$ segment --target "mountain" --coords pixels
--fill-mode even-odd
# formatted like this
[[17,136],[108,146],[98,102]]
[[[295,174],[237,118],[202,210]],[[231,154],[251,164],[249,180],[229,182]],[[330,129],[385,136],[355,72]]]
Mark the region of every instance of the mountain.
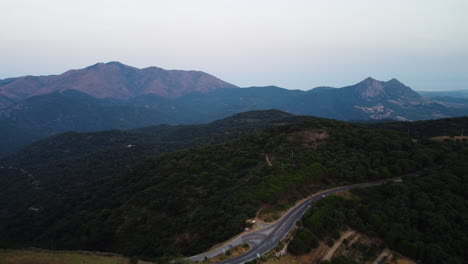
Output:
[[384,119],[411,120],[431,119],[464,115],[468,113],[468,105],[431,100],[421,96],[410,88],[395,79],[385,82],[369,78],[354,85],[341,88],[321,87],[306,91],[290,90],[274,86],[219,90],[211,93],[203,94],[190,94],[171,101],[162,102],[157,98],[140,97],[129,102],[136,106],[143,106],[161,111],[171,116],[175,116],[186,122],[207,122],[217,114],[217,118],[243,111],[267,109],[280,109],[294,114],[309,115],[342,120],[380,120]]
[[63,90],[75,90],[80,91],[96,98],[107,98],[128,99],[136,96],[148,94],[155,94],[166,97],[176,97],[195,92],[205,93],[219,89],[234,88],[238,88],[204,72],[196,71],[165,70],[157,67],[151,67],[140,69],[122,64],[118,62],[110,62],[108,63],[98,63],[94,65],[83,69],[75,70],[71,70],[59,75],[43,76],[29,76],[9,79],[0,81],[0,95],[2,95],[15,100],[19,100],[35,96]]
[[79,70],[72,70],[60,75],[44,76],[30,76],[0,80],[0,118],[0,134],[4,135],[0,140],[0,156],[10,153],[29,143],[42,138],[70,130],[80,132],[110,129],[127,129],[160,124],[197,124],[209,122],[242,112],[254,110],[277,109],[299,115],[308,115],[341,120],[421,120],[463,116],[468,114],[468,100],[459,98],[425,98],[394,78],[386,82],[368,78],[354,85],[341,88],[319,87],[308,91],[290,90],[274,86],[241,88],[229,84],[203,72],[189,71],[169,71],[154,67],[139,69],[116,62],[98,64]]
[[239,114],[207,124],[195,125],[181,125],[175,126],[163,125],[147,127],[141,129],[122,131],[116,130],[88,133],[69,132],[50,137],[30,145],[15,153],[0,160],[0,221],[13,212],[35,199],[42,196],[67,192],[85,184],[89,184],[105,178],[116,176],[129,167],[149,157],[173,151],[201,145],[220,143],[262,130],[277,123],[294,122],[314,119],[310,117],[297,117],[281,111],[270,110],[268,111],[253,111]]
[[422,97],[410,88],[401,83],[397,79],[393,79],[387,82],[378,81],[372,78],[373,77],[369,77],[364,80],[352,86],[344,87],[341,91],[343,94],[350,95],[352,99],[356,100],[359,99],[367,101],[376,101],[398,99],[419,99]]
[[56,249],[75,249],[117,252],[132,256],[157,256],[196,254],[244,230],[248,218],[254,217],[260,208],[273,211],[287,208],[294,202],[314,192],[335,186],[376,180],[432,168],[438,169],[451,166],[453,157],[457,155],[466,160],[466,144],[424,140],[416,141],[404,134],[384,129],[369,129],[364,126],[337,121],[316,118],[298,123],[278,122],[268,128],[222,144],[205,145],[148,158],[117,175],[86,184],[75,190],[39,198],[28,205],[11,219],[0,231],[0,238],[5,245],[32,246]]
[[[323,116],[347,120],[385,119],[412,120],[433,118],[438,116],[441,117],[445,114],[450,111],[445,111],[445,106],[440,105],[424,98],[414,91],[397,80],[393,79],[387,82],[378,81],[370,77],[354,85],[336,89],[329,88],[325,89],[321,88],[308,91],[308,97],[302,100],[314,101],[316,104],[309,109],[307,113],[321,111]],[[440,114],[442,108],[444,114]],[[433,103],[437,105],[430,105]]]
[[0,109],[5,108],[15,103],[15,100],[8,97],[4,95],[0,95]]

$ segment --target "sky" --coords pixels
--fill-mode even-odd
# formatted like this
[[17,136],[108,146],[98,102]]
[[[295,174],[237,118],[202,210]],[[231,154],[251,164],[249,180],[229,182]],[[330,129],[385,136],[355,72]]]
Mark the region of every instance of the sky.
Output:
[[140,68],[155,66],[167,69],[201,70],[240,87],[274,85],[286,88],[307,90],[319,86],[341,87],[356,83],[369,76],[381,80],[396,78],[416,90],[447,90],[468,89],[468,0],[219,0],[11,0],[0,0],[0,79],[19,76],[59,74],[71,69],[83,68],[98,62],[117,61]]

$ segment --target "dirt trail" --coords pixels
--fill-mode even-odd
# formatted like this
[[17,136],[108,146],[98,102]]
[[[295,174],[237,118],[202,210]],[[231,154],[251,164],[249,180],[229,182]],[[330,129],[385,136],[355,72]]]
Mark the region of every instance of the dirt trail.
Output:
[[334,245],[330,249],[324,257],[323,260],[326,261],[324,260],[330,261],[332,257],[335,252],[343,242],[343,240],[348,238],[356,232],[353,230],[349,230],[342,234],[342,235],[338,241],[336,241]]
[[383,263],[388,256],[389,256],[390,252],[390,250],[386,248],[381,252],[381,253],[376,259],[373,263],[374,264],[379,264]]
[[349,242],[348,246],[350,246],[354,244],[360,237],[360,234],[358,234]]
[[266,161],[270,167],[272,167],[272,163],[271,163],[267,154],[265,154],[265,157]]

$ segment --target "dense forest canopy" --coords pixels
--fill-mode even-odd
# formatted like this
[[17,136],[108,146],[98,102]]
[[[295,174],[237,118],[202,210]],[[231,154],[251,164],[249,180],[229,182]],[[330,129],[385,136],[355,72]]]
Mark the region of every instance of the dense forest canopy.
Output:
[[53,194],[58,195],[105,178],[115,177],[121,174],[129,167],[149,157],[178,150],[202,145],[215,144],[239,138],[248,134],[260,131],[277,122],[298,122],[303,119],[313,119],[313,117],[304,117],[294,116],[278,110],[267,110],[265,111],[251,111],[202,125],[181,125],[177,126],[161,125],[126,131],[115,130],[87,133],[68,132],[39,141],[15,153],[0,160],[0,223],[7,217],[12,215],[19,208],[27,205],[33,200],[43,196]]
[[40,210],[22,210],[2,231],[3,244],[22,246],[37,246],[58,249],[82,249],[108,251],[140,256],[185,255],[196,254],[242,231],[245,226],[245,220],[254,216],[260,205],[287,205],[320,189],[402,175],[407,173],[450,166],[465,143],[458,142],[453,144],[428,140],[413,141],[407,134],[379,128],[372,128],[331,120],[316,119],[297,123],[280,123],[242,138],[222,144],[197,147],[149,158],[130,168],[122,176],[105,179],[57,197],[43,198],[30,205]]
[[443,147],[442,151],[448,151],[450,158],[446,163],[437,168],[427,170],[422,176],[405,178],[403,183],[392,183],[381,186],[352,190],[355,195],[352,199],[347,199],[340,196],[328,197],[312,207],[302,219],[302,226],[290,244],[288,250],[295,254],[301,254],[309,251],[317,245],[309,241],[316,241],[317,237],[322,240],[339,237],[338,232],[346,227],[352,228],[373,237],[381,238],[386,246],[401,253],[427,264],[446,263],[456,264],[466,263],[468,256],[466,249],[468,244],[468,177],[466,173],[468,169],[468,145],[452,144]]

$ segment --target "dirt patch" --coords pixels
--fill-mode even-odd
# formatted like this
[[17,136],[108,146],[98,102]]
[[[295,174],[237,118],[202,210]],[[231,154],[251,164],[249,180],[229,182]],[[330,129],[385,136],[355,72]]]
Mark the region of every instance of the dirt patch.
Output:
[[306,148],[311,147],[316,148],[320,143],[321,145],[321,141],[329,137],[329,135],[327,131],[322,129],[315,129],[313,130],[308,130],[295,133],[291,134],[287,137],[288,141],[293,142],[296,144],[301,145]]
[[271,168],[272,166],[272,164],[269,158],[268,154],[265,154],[265,159],[267,163]]
[[260,263],[271,264],[318,264],[322,262],[323,257],[329,249],[329,247],[324,243],[320,243],[318,247],[314,249],[309,253],[298,256],[295,256],[289,253],[284,256],[280,257],[272,257],[265,261]]
[[[398,254],[397,253],[397,258],[396,262],[393,263],[400,264],[415,264],[418,263],[406,257],[402,256]],[[393,251],[392,254],[395,254]]]
[[86,254],[78,252],[56,251],[35,249],[33,250],[0,250],[0,263],[5,264],[128,264],[129,260],[126,258],[118,256],[104,256],[95,254],[87,253]]
[[342,197],[346,199],[350,199],[354,197],[355,197],[350,190],[346,190],[341,192],[335,193],[333,195]]
[[325,131],[305,131],[301,133],[304,139],[304,141],[308,143],[318,141],[316,140],[328,138],[329,134]]
[[[355,261],[359,263],[368,264],[373,263],[378,256],[382,250],[380,246],[382,242],[377,239],[371,238],[359,233],[355,235],[359,238],[350,237],[346,243],[341,244],[334,254],[332,258],[340,256],[344,256]],[[348,243],[352,241],[354,243]]]
[[329,246],[328,246],[324,243],[321,242],[318,248],[313,249],[310,253],[302,255],[297,257],[299,263],[309,263],[313,264],[317,263],[317,264],[322,262],[322,260],[325,255],[329,250]]
[[264,222],[268,223],[272,223],[278,220],[278,219],[288,210],[284,208],[279,206],[263,205],[259,211],[257,213],[257,219]]
[[310,131],[304,131],[299,133],[299,135],[302,139],[303,142],[305,146],[316,148],[317,146],[321,144],[321,141],[329,137],[329,135],[327,131],[321,130],[312,130]]

